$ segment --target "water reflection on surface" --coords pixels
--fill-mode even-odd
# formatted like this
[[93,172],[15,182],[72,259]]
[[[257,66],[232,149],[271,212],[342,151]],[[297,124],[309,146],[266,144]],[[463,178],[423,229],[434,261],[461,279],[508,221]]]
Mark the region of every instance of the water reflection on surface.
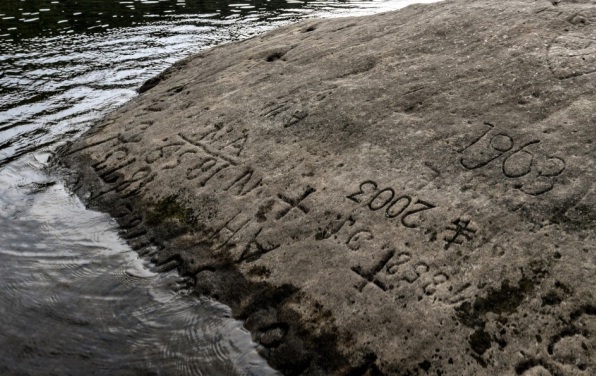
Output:
[[0,37],[23,38],[42,35],[47,36],[69,33],[86,33],[101,32],[107,29],[135,26],[145,23],[189,15],[193,16],[200,14],[207,18],[224,18],[234,13],[246,14],[254,10],[261,12],[266,11],[278,10],[306,3],[306,1],[290,3],[284,0],[254,0],[249,3],[238,4],[240,1],[218,0],[62,0],[31,0],[24,2],[20,0],[4,0],[0,8]]
[[0,375],[84,375],[264,375],[275,374],[256,353],[255,345],[240,323],[231,319],[227,308],[213,301],[192,295],[176,272],[155,273],[151,264],[141,259],[118,237],[115,223],[105,215],[86,210],[78,200],[67,193],[59,178],[44,172],[49,152],[59,145],[80,135],[105,114],[133,98],[142,83],[185,56],[217,44],[249,37],[289,22],[306,17],[366,14],[399,8],[415,1],[410,0],[336,1],[256,0],[250,1],[192,0],[1,0],[0,5],[0,318]]
[[[151,22],[190,18],[189,22],[195,22],[198,15],[205,19],[226,19],[232,16],[253,16],[270,19],[272,15],[277,14],[288,16],[301,10],[310,13],[314,10],[360,9],[373,8],[384,10],[399,8],[404,3],[413,3],[408,0],[397,0],[388,2],[339,0],[331,1],[287,0],[125,0],[3,0],[0,6],[0,38],[19,40],[33,37],[102,32],[111,28],[134,27]],[[383,3],[391,3],[386,7],[378,5]],[[430,0],[422,0],[418,2],[427,2]]]
[[[294,20],[311,16],[370,13],[397,8],[412,2],[411,0],[396,0],[388,2],[317,2],[297,8],[293,2],[289,4],[293,7],[267,11],[248,9],[247,15],[233,14],[223,17],[221,13],[207,14],[176,13],[161,21],[137,23],[129,20],[126,27],[108,28],[99,33],[80,32],[46,37],[44,29],[39,31],[37,36],[29,39],[0,38],[0,167],[24,155],[80,135],[94,121],[134,97],[135,91],[144,81],[157,74],[181,58],[216,44],[250,37]],[[74,1],[60,0],[78,5],[101,6],[99,10],[115,1],[85,0]],[[10,20],[0,20],[0,28],[7,28],[6,22],[24,22],[22,17],[4,16]],[[154,2],[150,5],[165,9],[175,2],[169,0]],[[226,8],[245,7],[244,3],[226,3]],[[12,7],[0,6],[0,15],[7,15]],[[31,4],[52,3],[56,0],[40,0]],[[8,4],[30,4],[25,2],[10,0]],[[15,26],[18,33],[26,29],[21,26]]]
[[43,172],[46,155],[40,154],[25,158],[0,170],[0,183],[4,188],[0,200],[0,289],[0,374],[59,375],[73,374],[124,375],[276,375],[258,355],[249,335],[242,328],[242,323],[231,319],[228,308],[206,298],[196,298],[187,288],[187,281],[179,277],[175,271],[164,273],[153,272],[151,263],[138,257],[117,235],[116,225],[107,215],[87,210],[76,197],[69,195],[61,184]]

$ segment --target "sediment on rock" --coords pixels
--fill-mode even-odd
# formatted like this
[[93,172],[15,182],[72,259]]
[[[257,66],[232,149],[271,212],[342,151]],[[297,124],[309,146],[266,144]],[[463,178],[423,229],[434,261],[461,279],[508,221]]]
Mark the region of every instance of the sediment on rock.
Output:
[[214,48],[188,59],[145,85],[141,95],[102,121],[84,137],[59,151],[60,163],[73,172],[71,188],[91,206],[109,212],[121,225],[123,237],[140,253],[155,253],[154,259],[164,270],[177,268],[199,292],[225,302],[246,325],[272,365],[287,374],[390,375],[591,375],[596,367],[595,229],[596,223],[595,149],[596,55],[596,3],[592,1],[502,1],[463,0],[411,6],[400,11],[361,18],[304,21],[245,41]]

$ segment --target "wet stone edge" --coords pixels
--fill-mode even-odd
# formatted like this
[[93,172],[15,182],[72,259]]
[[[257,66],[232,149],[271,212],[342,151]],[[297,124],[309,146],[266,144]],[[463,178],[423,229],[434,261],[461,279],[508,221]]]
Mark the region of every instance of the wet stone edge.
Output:
[[[238,268],[231,257],[212,255],[208,241],[187,242],[184,235],[210,231],[193,221],[190,211],[174,197],[168,197],[159,202],[147,202],[135,194],[122,195],[115,190],[99,195],[106,187],[92,167],[96,161],[73,150],[76,143],[70,143],[57,150],[50,167],[64,178],[67,188],[81,199],[87,208],[110,214],[120,226],[119,234],[141,257],[150,257],[161,273],[175,269],[188,281],[188,286],[198,295],[208,296],[230,307],[234,318],[244,321],[244,326],[258,345],[259,352],[268,362],[270,366],[286,375],[382,375],[375,364],[377,355],[357,348],[350,338],[343,338],[333,323],[332,314],[315,302],[316,314],[311,316],[308,323],[293,307],[300,305],[306,298],[297,287],[289,285],[275,286],[265,281],[257,282],[248,280]],[[248,274],[266,273],[269,271],[252,268]],[[87,135],[98,132],[96,127],[90,130]],[[122,176],[118,176],[114,181],[121,182]],[[346,349],[350,350],[350,355],[346,357]]]

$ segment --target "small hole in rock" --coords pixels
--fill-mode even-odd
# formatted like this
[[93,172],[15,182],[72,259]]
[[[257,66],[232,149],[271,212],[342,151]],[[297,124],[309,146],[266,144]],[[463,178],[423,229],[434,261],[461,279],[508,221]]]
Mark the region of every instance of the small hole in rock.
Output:
[[280,59],[283,55],[282,53],[278,52],[277,52],[268,56],[266,60],[268,62],[272,62]]

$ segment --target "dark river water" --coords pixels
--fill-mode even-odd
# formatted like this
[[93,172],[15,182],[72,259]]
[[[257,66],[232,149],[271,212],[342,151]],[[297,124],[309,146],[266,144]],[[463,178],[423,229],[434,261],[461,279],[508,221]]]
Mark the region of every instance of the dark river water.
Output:
[[287,23],[308,17],[360,15],[401,8],[414,0],[333,1],[259,0],[246,1],[236,0],[0,0],[0,375],[276,375],[258,354],[258,349],[240,322],[232,319],[228,308],[212,300],[195,295],[175,271],[159,272],[148,258],[141,258],[120,239],[115,222],[106,215],[85,209],[84,205],[63,186],[61,178],[48,170],[48,160],[58,146],[79,136],[100,118],[135,96],[135,90],[145,81],[181,58],[219,43],[246,38]]

